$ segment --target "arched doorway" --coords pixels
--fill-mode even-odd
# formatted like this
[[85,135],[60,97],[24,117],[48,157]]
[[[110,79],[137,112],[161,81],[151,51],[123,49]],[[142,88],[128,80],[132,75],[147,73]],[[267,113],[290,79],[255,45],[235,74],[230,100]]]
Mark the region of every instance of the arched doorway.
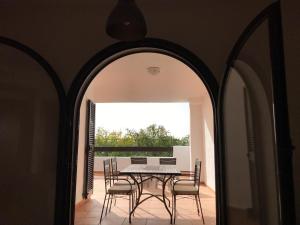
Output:
[[[265,90],[258,76],[250,66],[237,59],[233,67],[230,72],[230,76],[228,79],[224,96],[224,126],[228,132],[224,132],[225,150],[225,162],[227,162],[226,171],[226,188],[227,192],[228,216],[232,224],[237,224],[239,219],[244,218],[250,224],[257,224],[261,223],[270,224],[278,224],[279,212],[277,195],[278,191],[276,173],[277,170],[275,162],[276,154],[275,154],[273,129],[271,109]],[[238,112],[232,117],[232,111]],[[238,140],[235,138],[239,136]]]
[[[56,195],[55,190],[59,185],[56,178],[60,172],[58,166],[62,160],[65,133],[66,105],[66,96],[61,82],[57,74],[48,62],[38,53],[31,48],[19,42],[9,38],[4,37],[0,37],[0,55],[1,61],[0,66],[1,76],[0,80],[1,92],[1,108],[0,112],[1,124],[0,129],[1,157],[2,161],[1,166],[1,178],[6,181],[1,184],[1,193],[3,200],[10,204],[1,206],[1,216],[0,223],[7,224],[38,224],[42,220],[49,225],[55,223],[55,208],[60,209],[61,205],[59,195]],[[37,207],[25,207],[29,202]]]
[[69,139],[72,146],[72,152],[69,154],[73,156],[72,162],[73,168],[71,175],[73,182],[70,187],[71,193],[69,197],[72,201],[71,219],[74,219],[74,211],[76,186],[75,182],[78,142],[79,109],[85,92],[94,78],[98,75],[100,71],[106,67],[106,66],[123,57],[139,53],[156,53],[173,58],[187,66],[199,77],[206,89],[211,102],[213,114],[212,119],[214,122],[213,132],[214,140],[215,169],[216,179],[217,216],[218,215],[220,192],[219,186],[220,180],[217,179],[220,175],[218,157],[218,153],[215,149],[217,149],[216,114],[216,99],[218,87],[213,75],[205,64],[194,55],[182,47],[166,41],[155,39],[147,39],[142,41],[133,43],[119,43],[108,48],[94,56],[82,69],[73,84],[69,94],[69,108],[73,118],[72,134],[73,136]]
[[[223,170],[226,171],[223,184],[224,197],[222,223],[235,225],[241,223],[250,224],[294,224],[295,220],[292,158],[292,146],[289,131],[289,124],[288,120],[285,77],[280,6],[280,1],[276,1],[267,7],[251,21],[241,34],[231,51],[227,59],[225,72],[219,89],[218,115],[220,144],[222,158],[221,162]],[[229,136],[241,128],[244,123],[243,132],[239,133],[240,137],[249,132],[246,139],[250,137],[249,143],[242,150],[239,146],[242,137],[234,143]],[[250,138],[259,135],[256,127],[262,127],[266,134],[257,141]],[[241,182],[243,187],[233,192],[231,184]],[[236,122],[232,111],[239,114],[240,122]],[[247,124],[252,121],[257,124],[247,130]],[[238,205],[234,200],[237,195],[240,195]],[[259,87],[253,92],[253,82]],[[254,145],[255,152],[251,152],[247,152],[247,148],[251,150]],[[237,178],[238,173],[243,174],[242,179]],[[262,102],[268,101],[267,105],[262,106]],[[259,160],[254,156],[259,152]],[[254,167],[259,169],[257,176]],[[265,164],[262,168],[258,164]],[[261,83],[257,82],[259,76]],[[267,113],[268,109],[273,113]],[[270,156],[265,158],[264,154]],[[269,193],[273,193],[271,198]],[[245,76],[247,73],[250,77]]]

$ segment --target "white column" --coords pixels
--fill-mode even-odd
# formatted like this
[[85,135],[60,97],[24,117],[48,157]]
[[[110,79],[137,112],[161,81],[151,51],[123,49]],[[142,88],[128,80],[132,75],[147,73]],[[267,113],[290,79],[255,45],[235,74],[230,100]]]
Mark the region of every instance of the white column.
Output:
[[214,139],[214,119],[212,105],[209,97],[208,95],[204,98],[202,106],[203,118],[203,132],[205,160],[205,172],[206,179],[205,181],[207,186],[211,188],[213,190],[215,190],[215,157],[214,150],[215,152]]
[[206,181],[205,162],[205,155],[204,142],[203,121],[202,106],[200,102],[190,102],[190,135],[191,157],[191,170],[194,170],[194,163],[197,158],[202,161],[201,181]]

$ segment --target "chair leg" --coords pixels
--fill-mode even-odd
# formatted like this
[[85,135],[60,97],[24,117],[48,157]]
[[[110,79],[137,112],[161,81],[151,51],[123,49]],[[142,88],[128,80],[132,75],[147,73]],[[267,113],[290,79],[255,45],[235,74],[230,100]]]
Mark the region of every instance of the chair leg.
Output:
[[174,194],[172,194],[172,211],[171,215],[172,215],[171,221],[171,225],[173,223],[174,213]]
[[128,214],[130,217],[131,209],[131,195],[129,195],[129,214]]
[[103,213],[105,205],[107,194],[105,194],[105,196],[102,208],[100,219],[99,224],[101,224]]
[[194,196],[195,198],[197,209],[198,215],[200,215],[199,207],[199,203],[198,200],[197,195]]
[[109,205],[109,203],[111,198],[111,194],[110,193],[108,197],[107,204],[105,214],[106,216],[108,211]]
[[132,192],[131,197],[132,195],[132,205],[134,208],[135,202],[135,192]]
[[203,224],[205,224],[203,213],[202,209],[201,202],[199,194],[197,195],[200,207],[202,218]]
[[132,193],[133,202],[133,206],[135,206],[135,192]]
[[174,223],[175,225],[176,217],[176,195],[174,195]]
[[110,205],[109,212],[111,212],[111,208],[113,199],[114,199],[114,195],[112,195],[111,198]]
[[[131,210],[133,210],[134,206],[134,198],[132,193],[131,195]],[[134,214],[133,213],[133,215],[134,215]]]

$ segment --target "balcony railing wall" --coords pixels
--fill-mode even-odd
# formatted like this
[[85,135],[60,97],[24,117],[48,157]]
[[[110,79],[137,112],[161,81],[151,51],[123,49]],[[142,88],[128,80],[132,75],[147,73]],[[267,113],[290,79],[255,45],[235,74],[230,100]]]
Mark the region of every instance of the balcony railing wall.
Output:
[[[136,151],[137,152],[144,151],[148,152],[160,150],[170,152],[168,151],[172,151],[172,157],[176,157],[177,159],[177,164],[178,168],[182,171],[191,171],[193,166],[191,164],[191,150],[190,146],[174,146],[166,148],[146,147],[141,148],[137,147],[128,147],[126,150],[126,147],[114,147],[96,148],[95,151],[99,151],[104,152],[102,151],[118,152],[123,150],[125,151],[132,152]],[[96,156],[95,159],[94,167],[94,171],[98,172],[102,172],[103,170],[103,160],[110,157],[100,157]],[[118,169],[121,170],[127,166],[130,165],[130,157],[117,157],[118,165]],[[148,164],[157,165],[159,165],[159,158],[161,157],[147,157],[148,159]]]

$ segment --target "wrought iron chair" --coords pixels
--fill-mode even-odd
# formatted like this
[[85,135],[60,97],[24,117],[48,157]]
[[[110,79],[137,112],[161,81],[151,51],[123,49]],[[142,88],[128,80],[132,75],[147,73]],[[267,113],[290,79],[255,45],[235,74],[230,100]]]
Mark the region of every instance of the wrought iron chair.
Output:
[[[107,159],[103,161],[104,171],[105,194],[104,200],[102,208],[101,213],[99,224],[101,224],[104,210],[105,210],[105,215],[107,215],[107,212],[111,210],[112,200],[118,196],[128,196],[129,198],[129,215],[131,211],[135,204],[134,198],[134,194],[137,188],[136,186],[126,179],[118,178],[118,181],[122,181],[127,182],[127,184],[119,185],[115,185],[114,183],[114,179],[112,175],[111,164],[111,159]],[[108,200],[107,198],[108,195]]]
[[[112,183],[115,185],[124,185],[124,184],[128,185],[128,182],[123,180],[124,179],[128,180],[133,186],[134,182],[134,181],[127,176],[120,176],[119,174],[117,162],[117,158],[116,157],[112,157],[114,158],[111,158],[111,171]],[[121,179],[118,178],[123,178]]]
[[205,223],[202,209],[199,191],[200,185],[201,165],[201,161],[197,159],[195,163],[194,178],[193,180],[187,179],[179,179],[173,182],[172,195],[172,211],[174,222],[175,225],[176,215],[176,204],[177,196],[191,196],[195,198],[196,203],[197,207],[198,215],[200,215],[200,211],[202,212],[201,213],[203,224]]

